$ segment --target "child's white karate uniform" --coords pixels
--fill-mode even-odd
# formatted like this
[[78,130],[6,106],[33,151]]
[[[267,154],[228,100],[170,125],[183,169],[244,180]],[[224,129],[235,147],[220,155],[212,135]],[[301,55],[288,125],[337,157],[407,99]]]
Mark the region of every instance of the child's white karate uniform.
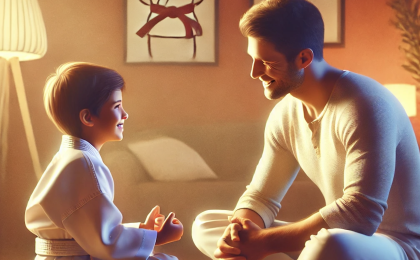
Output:
[[[122,214],[114,204],[114,184],[110,171],[103,162],[99,153],[88,141],[71,136],[63,136],[62,144],[59,151],[55,156],[42,176],[30,198],[26,209],[25,220],[27,228],[38,237],[48,242],[65,242],[77,243],[76,247],[80,246],[79,250],[86,251],[85,255],[62,257],[58,259],[147,259],[153,250],[157,235],[157,231],[140,229],[138,223],[122,224]],[[53,244],[42,245],[38,244],[38,254],[35,260],[46,259],[57,259],[53,255],[58,253],[63,255],[74,254],[74,247],[70,246],[67,253],[65,245],[53,246]],[[40,251],[49,251],[50,256],[40,255]],[[177,259],[170,257],[166,259]]]

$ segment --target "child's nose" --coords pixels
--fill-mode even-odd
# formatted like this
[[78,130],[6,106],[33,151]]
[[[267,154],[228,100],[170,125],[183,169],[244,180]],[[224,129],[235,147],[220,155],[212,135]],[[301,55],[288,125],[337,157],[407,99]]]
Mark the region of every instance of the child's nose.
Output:
[[128,115],[129,116],[127,112],[126,114],[125,110],[122,118],[123,119],[125,120],[128,119]]

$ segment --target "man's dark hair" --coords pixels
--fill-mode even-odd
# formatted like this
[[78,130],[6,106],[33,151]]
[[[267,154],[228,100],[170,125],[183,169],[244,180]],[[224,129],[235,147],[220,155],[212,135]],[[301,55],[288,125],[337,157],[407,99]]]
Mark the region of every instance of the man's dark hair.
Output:
[[292,61],[303,49],[310,48],[314,53],[314,59],[319,60],[323,59],[324,32],[324,24],[319,10],[311,3],[305,0],[265,0],[249,9],[241,18],[239,27],[242,33],[245,37],[252,37],[265,40],[275,45],[276,50],[285,55],[288,61]]

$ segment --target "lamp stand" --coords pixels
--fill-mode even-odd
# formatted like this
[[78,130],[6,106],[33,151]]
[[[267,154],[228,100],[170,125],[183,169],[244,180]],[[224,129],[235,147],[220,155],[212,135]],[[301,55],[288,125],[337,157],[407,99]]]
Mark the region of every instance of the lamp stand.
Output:
[[10,90],[9,83],[9,76],[8,61],[0,56],[0,143],[1,147],[0,154],[1,154],[0,159],[0,163],[1,178],[4,179],[5,177],[6,166],[8,145],[7,141],[9,120],[9,94]]
[[[2,160],[6,156],[3,145],[7,142],[7,129],[8,124],[9,106],[9,86],[8,73],[9,75],[8,65],[10,65],[14,80],[20,109],[23,121],[24,128],[28,144],[34,170],[38,179],[41,177],[42,173],[41,167],[37,150],[32,126],[27,101],[19,60],[16,56],[8,60],[0,59],[0,66],[4,68],[0,72],[4,75],[6,75],[1,82],[1,86],[3,86],[0,92],[0,104],[1,118],[0,139],[2,147]],[[3,164],[2,162],[2,167],[4,168]]]

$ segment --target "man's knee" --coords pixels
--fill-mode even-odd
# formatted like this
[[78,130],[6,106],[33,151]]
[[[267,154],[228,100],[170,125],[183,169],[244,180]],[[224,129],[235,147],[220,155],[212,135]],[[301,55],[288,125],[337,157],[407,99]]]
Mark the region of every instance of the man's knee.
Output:
[[228,220],[228,216],[232,214],[232,211],[220,210],[206,210],[198,215],[193,223],[192,234],[193,238],[200,238],[205,237],[211,234],[216,234],[221,236],[223,232],[228,225],[229,224]]
[[220,217],[220,213],[219,215],[215,210],[207,210],[203,212],[199,214],[198,214],[193,223],[193,234],[194,236],[194,232],[200,232],[209,228],[210,228],[214,227],[216,223],[215,222],[219,221]]
[[221,227],[225,227],[229,224],[228,220],[228,216],[230,216],[234,213],[232,211],[222,210],[207,210],[197,215],[197,216],[192,226],[199,230],[203,230],[211,228]]
[[229,223],[228,220],[228,216],[232,214],[232,211],[218,210],[208,210],[203,212],[198,215],[193,223],[192,232],[192,238],[194,243],[199,250],[209,257],[213,257],[214,250],[216,249],[217,241],[222,235]]
[[309,241],[306,242],[304,251],[302,253],[302,258],[298,259],[311,260],[333,260],[337,259],[344,260],[350,260],[354,259],[352,251],[357,249],[352,247],[351,239],[352,232],[340,229],[321,229],[317,235],[312,235]]

